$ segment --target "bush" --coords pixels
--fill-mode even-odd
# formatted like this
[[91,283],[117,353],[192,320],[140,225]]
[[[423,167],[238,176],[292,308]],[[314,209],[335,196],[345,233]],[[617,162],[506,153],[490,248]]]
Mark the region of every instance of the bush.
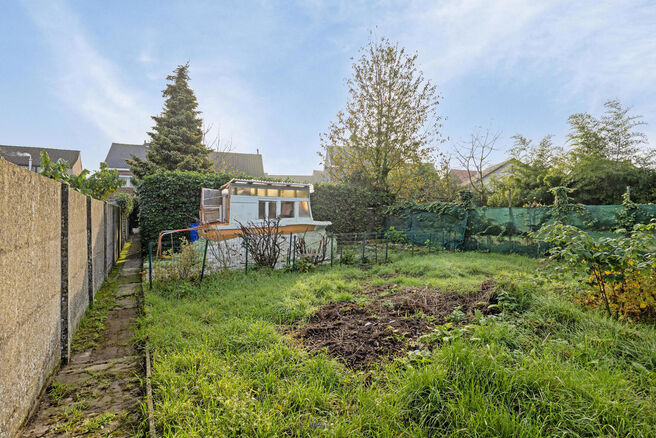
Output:
[[[230,180],[231,176],[227,174],[204,174],[188,171],[159,171],[143,178],[137,188],[137,195],[139,199],[139,224],[143,243],[142,250],[147,251],[147,242],[156,242],[160,231],[176,229],[188,228],[190,223],[199,222],[201,187],[217,189]],[[184,236],[178,234],[173,236],[179,243]]]
[[123,218],[127,218],[131,213],[133,209],[134,205],[134,196],[128,193],[121,192],[114,195],[114,200],[121,210],[121,214]]
[[315,220],[333,222],[329,229],[334,233],[349,233],[366,231],[371,227],[377,227],[382,225],[381,209],[390,202],[388,195],[376,193],[355,185],[340,183],[324,183],[315,185],[314,192],[311,196],[312,213]]
[[596,239],[574,226],[557,223],[545,226],[534,236],[551,244],[550,257],[559,269],[569,269],[573,266],[583,266],[589,278],[588,283],[591,287],[583,301],[584,303],[605,308],[609,316],[651,319],[656,315],[656,292],[653,288],[653,279],[656,275],[656,220],[647,225],[635,225],[630,233],[623,229],[618,230],[618,237],[608,237]]

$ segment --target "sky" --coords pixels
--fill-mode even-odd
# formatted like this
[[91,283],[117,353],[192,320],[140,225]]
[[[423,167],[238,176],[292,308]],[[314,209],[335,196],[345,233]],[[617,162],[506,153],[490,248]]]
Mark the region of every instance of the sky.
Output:
[[418,55],[418,65],[442,96],[438,112],[444,118],[442,151],[449,153],[478,129],[501,133],[493,161],[503,161],[516,133],[538,140],[549,133],[559,145],[566,141],[568,115],[582,111],[600,115],[605,100],[616,98],[643,116],[651,146],[656,143],[656,1],[465,0],[434,1],[165,1],[1,0],[0,5],[0,103],[0,144],[80,149],[84,167],[96,170],[113,142],[142,144],[154,122],[150,117],[161,112],[166,77],[178,64],[190,63],[191,88],[195,91],[204,122],[224,141],[231,141],[234,152],[262,153],[265,171],[272,174],[307,174],[321,166],[319,136],[345,105],[352,60],[370,37],[386,37]]

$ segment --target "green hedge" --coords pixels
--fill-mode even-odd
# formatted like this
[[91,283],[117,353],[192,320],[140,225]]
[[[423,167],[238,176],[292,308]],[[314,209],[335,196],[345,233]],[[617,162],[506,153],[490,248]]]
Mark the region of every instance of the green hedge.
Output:
[[[160,230],[188,228],[189,224],[199,221],[201,187],[217,189],[232,178],[229,174],[205,174],[189,171],[160,171],[152,175],[143,178],[136,190],[139,200],[139,225],[143,244],[142,249],[147,252],[147,242],[156,242]],[[188,238],[188,234],[184,235],[180,233],[177,240],[182,237]]]
[[332,223],[328,230],[335,233],[347,233],[367,231],[371,227],[381,227],[383,218],[381,212],[383,207],[389,203],[389,199],[385,196],[351,184],[333,183],[321,183],[314,186],[314,192],[311,196],[311,202],[313,218],[320,221],[331,221]]

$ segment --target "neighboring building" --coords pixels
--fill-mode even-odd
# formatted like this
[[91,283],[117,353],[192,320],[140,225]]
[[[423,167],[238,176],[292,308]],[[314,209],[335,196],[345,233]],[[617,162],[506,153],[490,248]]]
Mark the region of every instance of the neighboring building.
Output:
[[220,172],[238,174],[242,174],[253,177],[261,177],[265,175],[262,157],[259,151],[255,154],[230,152],[218,152],[214,151],[210,152],[209,159],[214,163],[215,171]]
[[123,192],[134,193],[134,187],[131,180],[133,176],[126,161],[132,158],[132,155],[141,159],[145,159],[146,155],[147,145],[128,144],[112,143],[105,159],[105,161],[110,169],[115,169],[119,172],[119,177],[124,183],[123,187],[118,190]]
[[[213,162],[215,171],[228,173],[256,178],[266,177],[302,183],[311,183],[326,182],[330,180],[326,171],[316,170],[310,175],[278,175],[264,173],[263,158],[258,149],[256,154],[233,152],[223,152],[211,151],[208,158]],[[132,174],[126,162],[132,155],[145,160],[148,144],[128,144],[112,143],[109,151],[105,160],[109,168],[116,169],[119,173],[119,177],[126,183],[120,191],[132,192],[134,190],[131,182]]]
[[313,170],[312,175],[283,175],[265,174],[267,177],[272,178],[291,181],[301,183],[308,183],[312,184],[324,182],[329,182],[330,180],[328,173],[326,171],[318,170]]
[[50,160],[54,162],[61,158],[70,165],[72,174],[79,175],[83,170],[81,158],[81,154],[79,150],[74,150],[47,148],[20,146],[16,146],[0,145],[0,157],[14,164],[35,172],[39,172],[40,168],[41,160],[40,152],[43,151],[47,152]]
[[[511,159],[494,165],[484,170],[482,178],[484,184],[488,185],[492,182],[493,178],[499,178],[508,175],[512,173],[513,164]],[[462,186],[470,186],[472,181],[476,184],[479,180],[478,172],[471,171],[471,181],[470,178],[470,173],[464,169],[452,169],[451,173]]]

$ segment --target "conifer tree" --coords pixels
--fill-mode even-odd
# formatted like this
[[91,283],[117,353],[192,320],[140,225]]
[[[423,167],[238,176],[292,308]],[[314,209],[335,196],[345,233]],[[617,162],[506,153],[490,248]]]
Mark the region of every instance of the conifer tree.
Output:
[[190,170],[204,172],[212,171],[212,165],[208,158],[209,150],[203,143],[202,119],[199,117],[198,104],[193,91],[189,86],[188,63],[179,66],[174,70],[174,74],[167,76],[168,83],[162,94],[165,99],[163,110],[160,115],[152,117],[155,122],[152,132],[147,133],[152,138],[146,154],[146,160],[142,160],[134,156],[128,162],[133,175],[138,179],[155,172],[160,169],[171,170]]

